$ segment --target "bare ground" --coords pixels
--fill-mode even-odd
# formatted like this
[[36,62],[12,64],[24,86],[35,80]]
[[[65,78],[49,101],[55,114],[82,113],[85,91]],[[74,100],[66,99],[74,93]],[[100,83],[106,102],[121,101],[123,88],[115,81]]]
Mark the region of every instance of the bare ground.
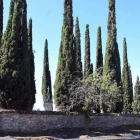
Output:
[[128,125],[130,126],[124,126],[113,128],[106,130],[98,128],[90,129],[89,133],[88,134],[86,133],[84,128],[78,128],[68,129],[68,128],[56,130],[50,130],[39,132],[34,133],[30,133],[16,132],[17,133],[10,132],[6,133],[4,132],[0,132],[0,134],[1,138],[9,135],[10,136],[16,137],[16,139],[23,140],[56,140],[57,138],[62,139],[60,138],[67,139],[74,138],[78,138],[82,135],[87,135],[91,137],[104,136],[112,135],[117,136],[125,136],[140,135],[140,126]]

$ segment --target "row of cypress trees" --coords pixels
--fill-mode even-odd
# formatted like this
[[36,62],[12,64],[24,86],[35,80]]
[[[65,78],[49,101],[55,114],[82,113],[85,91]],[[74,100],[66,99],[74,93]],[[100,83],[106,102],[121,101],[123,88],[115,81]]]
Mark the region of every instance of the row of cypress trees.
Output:
[[27,26],[27,5],[26,0],[11,0],[10,5],[9,19],[8,20],[5,32],[2,35],[3,29],[3,0],[0,0],[0,36],[1,40],[0,49],[0,99],[0,107],[7,109],[26,110],[32,110],[33,106],[35,102],[35,95],[36,91],[34,73],[35,69],[34,62],[34,54],[32,46],[32,19],[30,19],[28,29]]
[[[0,0],[0,33],[1,43],[0,56],[1,54],[0,63],[0,107],[7,109],[26,110],[32,110],[35,102],[36,87],[35,84],[35,72],[34,55],[32,41],[33,43],[32,35],[33,37],[32,28],[32,20],[30,17],[28,27],[27,29],[27,7],[26,0],[11,0],[10,7],[9,17],[5,33],[3,35],[3,0]],[[42,92],[44,101],[47,99],[52,100],[51,74],[50,73],[49,67],[48,50],[48,42],[49,41],[45,40],[44,57],[44,65],[42,81]]]
[[[3,0],[0,0],[0,36],[1,40],[0,59],[0,107],[8,109],[27,110],[31,110],[35,102],[35,95],[36,91],[34,73],[35,69],[34,62],[34,54],[32,46],[32,19],[29,20],[29,24],[27,29],[27,7],[26,0],[11,0],[10,7],[9,17],[7,25],[6,30],[3,35]],[[78,16],[76,19],[75,32],[75,36],[73,33],[73,19],[72,0],[64,0],[64,15],[59,55],[56,77],[54,88],[54,94],[56,106],[62,109],[68,104],[65,101],[69,99],[69,95],[68,88],[75,78],[85,79],[89,77],[89,75],[93,74],[93,65],[90,61],[90,43],[89,24],[86,25],[85,38],[85,53],[84,74],[82,69],[81,52],[81,44],[79,23]],[[116,105],[117,106],[115,112],[119,112],[123,110],[124,114],[125,113],[133,111],[138,112],[139,110],[139,99],[140,85],[139,78],[137,78],[135,89],[135,95],[133,101],[133,87],[131,71],[128,61],[127,54],[127,49],[126,40],[124,37],[123,52],[123,67],[122,76],[121,78],[120,59],[117,41],[116,15],[115,10],[115,0],[109,0],[109,4],[108,27],[107,25],[108,32],[108,36],[105,56],[104,65],[103,64],[102,46],[101,31],[101,27],[98,28],[97,35],[96,65],[95,71],[95,75],[99,74],[104,77],[107,75],[111,76],[110,82],[115,81],[117,82],[117,86],[122,88],[123,102]],[[52,101],[51,76],[49,68],[48,49],[48,43],[46,39],[45,43],[44,56],[44,69],[42,81],[42,90],[44,100],[50,98]],[[103,84],[107,84],[105,80],[103,80]],[[113,74],[110,72],[113,71]]]
[[[69,95],[68,90],[69,86],[75,78],[85,78],[89,77],[90,74],[93,74],[93,65],[90,61],[90,42],[89,27],[88,23],[86,26],[85,37],[85,49],[84,70],[84,74],[82,69],[81,54],[81,45],[80,32],[78,16],[76,19],[75,32],[75,37],[73,34],[73,27],[72,4],[72,0],[64,0],[64,16],[61,37],[61,41],[60,45],[58,63],[54,88],[55,101],[56,105],[60,110],[66,107],[65,101],[69,98]],[[119,112],[123,111],[125,113],[134,111],[133,110],[132,103],[133,101],[133,87],[131,71],[130,65],[129,65],[127,57],[127,49],[126,40],[124,37],[123,50],[123,64],[122,77],[121,74],[120,58],[117,40],[116,16],[115,5],[115,0],[109,0],[109,4],[108,25],[107,24],[108,35],[104,62],[104,66],[103,63],[102,45],[101,32],[101,27],[98,27],[97,34],[97,43],[96,58],[95,75],[99,74],[104,77],[106,77],[106,75],[110,75],[111,79],[107,79],[111,82],[115,81],[117,84],[118,88],[121,88],[122,94],[122,102],[117,103],[116,106],[116,110],[113,111],[115,112]],[[102,108],[103,112],[107,112],[107,110],[103,108],[101,104],[100,108]],[[105,85],[106,81],[103,77],[103,81],[102,84]],[[78,73],[79,74],[75,74],[73,73]],[[133,104],[136,104],[135,101]]]

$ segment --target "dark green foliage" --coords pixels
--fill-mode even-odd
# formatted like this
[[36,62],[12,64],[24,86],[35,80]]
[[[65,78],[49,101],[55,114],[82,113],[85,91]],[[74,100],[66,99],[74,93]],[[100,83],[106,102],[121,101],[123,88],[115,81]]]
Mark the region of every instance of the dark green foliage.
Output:
[[0,40],[2,38],[3,32],[3,0],[0,0]]
[[90,41],[89,30],[89,26],[87,23],[86,27],[85,36],[85,53],[84,66],[84,78],[87,78],[88,77],[90,73],[89,74],[90,68]]
[[49,68],[49,64],[48,49],[48,42],[46,39],[45,41],[44,56],[44,66],[43,70],[42,85],[42,90],[43,98],[44,102],[45,100],[49,101],[47,102],[52,101],[52,94],[51,79],[51,74]]
[[27,25],[27,9],[26,0],[21,0],[17,1],[15,0],[11,0],[10,10],[9,17],[6,30],[4,36],[3,44],[1,48],[1,54],[2,52],[1,61],[1,67],[0,65],[1,71],[1,87],[0,102],[0,106],[4,108],[22,110],[29,110],[33,108],[30,104],[31,97],[30,90],[30,71],[28,47]]
[[76,72],[74,72],[77,78],[82,78],[82,69],[81,54],[81,41],[80,37],[81,37],[79,25],[79,21],[77,16],[76,20],[75,31],[74,47],[74,61],[75,67],[74,71]]
[[115,54],[116,58],[116,77],[117,85],[120,86],[121,84],[121,69],[120,56],[118,48],[118,43],[117,42],[115,43],[116,49],[115,47],[115,52],[116,56]]
[[120,62],[120,58],[119,54],[118,45],[116,40],[117,36],[116,21],[115,4],[115,0],[109,0],[109,8],[108,23],[108,27],[107,25],[108,31],[108,36],[106,49],[105,58],[105,62],[103,71],[104,75],[107,75],[111,69],[112,70],[114,71],[114,76],[113,74],[112,80],[116,80],[117,84],[120,85],[121,81],[121,75]]
[[131,68],[129,64],[129,74],[130,86],[130,92],[131,104],[133,101],[133,84],[132,79]]
[[115,63],[116,71],[116,76],[114,77],[118,85],[121,85],[121,70],[120,61],[120,57],[118,48],[117,37],[117,32],[116,23],[116,19],[115,4],[115,0],[109,0],[109,9],[111,13],[112,17],[111,15],[111,19],[112,33],[113,44],[114,48],[113,47],[114,51]]
[[[63,89],[62,87],[61,84],[62,86],[61,81],[62,80],[61,76],[62,78],[61,73],[62,75],[61,70],[64,69],[62,61],[63,57],[63,53],[62,50],[63,52],[62,39],[62,35],[61,37],[61,41],[59,51],[58,63],[57,67],[56,76],[54,87],[54,95],[55,103],[57,106],[61,104],[62,102],[61,101],[61,97],[63,97],[63,95],[61,95],[62,93],[61,89],[62,91]],[[62,28],[62,34],[63,32],[63,26]]]
[[74,68],[73,66],[74,74],[72,75],[76,76],[76,61],[75,63],[76,59],[76,39],[74,33],[73,35],[73,51],[72,52],[73,60]]
[[29,21],[28,32],[28,47],[29,51],[30,65],[30,78],[31,82],[30,80],[31,84],[31,97],[32,95],[30,103],[32,107],[33,107],[33,106],[35,102],[36,87],[35,84],[35,68],[34,59],[34,55],[32,43],[32,20],[31,17]]
[[[97,41],[96,56],[96,64],[95,73],[95,77],[98,78],[101,76],[102,76],[103,72],[103,61],[102,46],[101,32],[101,28],[99,25],[97,32]],[[96,108],[96,110],[99,114],[100,110],[99,104]],[[98,95],[101,95],[101,87],[99,87],[98,90]]]
[[90,66],[89,73],[90,76],[92,74],[93,77],[93,65],[91,62]]
[[132,104],[131,97],[131,93],[132,95],[131,91],[132,85],[130,83],[130,77],[129,73],[130,75],[130,70],[128,65],[127,52],[127,47],[126,40],[124,37],[123,44],[123,68],[122,77],[123,93],[123,111],[124,113],[131,112],[131,102]]
[[101,27],[99,25],[97,33],[97,43],[96,56],[96,65],[95,74],[96,76],[99,72],[102,76],[103,61],[102,47],[101,31]]
[[[9,16],[7,24],[5,33],[4,34],[4,39],[6,40],[5,43],[3,39],[4,44],[6,47],[7,50],[8,46],[9,43],[6,43],[10,41],[11,33],[12,29],[11,31],[12,27],[12,20],[14,12],[14,4],[15,0],[11,0],[10,5],[10,10],[9,8],[10,12],[9,10]],[[7,51],[6,49],[5,51]],[[6,56],[5,55],[5,57],[6,57]]]
[[[118,86],[122,85],[121,84],[121,75],[120,62],[119,49],[118,51],[117,36],[116,21],[115,4],[115,0],[109,0],[109,6],[108,23],[108,27],[107,25],[108,32],[108,36],[106,48],[105,59],[103,70],[103,76],[105,76],[111,73],[112,70],[113,72],[111,76],[111,79],[109,80],[114,81],[114,80],[116,81]],[[119,108],[120,109],[121,108],[119,104],[117,104],[116,111],[114,112],[120,112]],[[103,83],[104,84],[106,84],[104,80]]]
[[137,78],[134,89],[134,100],[132,104],[133,113],[138,114],[136,113],[140,112],[140,83],[138,75]]
[[62,31],[61,42],[59,52],[58,66],[57,67],[56,78],[54,88],[54,94],[56,106],[61,110],[66,107],[65,101],[67,100],[69,95],[68,94],[68,89],[70,82],[71,84],[72,79],[72,75],[74,71],[73,54],[73,19],[72,12],[73,14],[72,7],[72,0],[64,0],[64,11],[63,24]]

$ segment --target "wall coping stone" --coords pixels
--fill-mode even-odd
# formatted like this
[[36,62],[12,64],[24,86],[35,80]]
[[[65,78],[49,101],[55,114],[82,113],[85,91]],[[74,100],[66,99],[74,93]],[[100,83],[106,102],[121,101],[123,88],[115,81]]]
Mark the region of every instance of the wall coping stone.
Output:
[[[81,114],[76,112],[72,112],[68,114],[69,113],[63,112],[58,111],[60,112],[57,111],[19,111],[21,112],[17,111],[9,110],[3,110],[5,111],[0,111],[0,115],[3,114],[11,114],[15,115],[20,114],[25,115],[23,114],[28,115],[57,115],[72,116],[84,116]],[[123,116],[128,117],[140,117],[140,114],[126,114],[112,113],[93,113],[92,116],[119,116],[117,117],[121,116],[120,117],[122,116],[125,117]]]

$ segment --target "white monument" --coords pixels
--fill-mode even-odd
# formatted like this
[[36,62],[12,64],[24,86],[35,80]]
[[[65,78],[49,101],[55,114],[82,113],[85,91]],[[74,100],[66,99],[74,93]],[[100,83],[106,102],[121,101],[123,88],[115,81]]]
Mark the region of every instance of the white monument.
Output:
[[48,88],[48,97],[45,99],[44,104],[45,111],[53,111],[53,102],[51,98],[50,99],[49,87]]

